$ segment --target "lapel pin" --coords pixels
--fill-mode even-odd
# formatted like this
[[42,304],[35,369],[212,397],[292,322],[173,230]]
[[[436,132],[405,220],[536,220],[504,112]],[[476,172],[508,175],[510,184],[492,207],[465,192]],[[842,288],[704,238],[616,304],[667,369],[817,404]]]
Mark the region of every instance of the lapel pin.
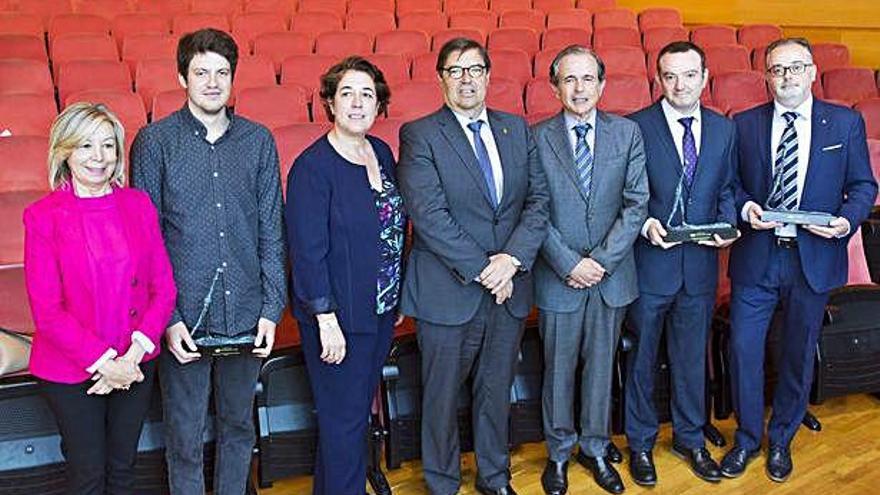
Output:
[[827,120],[823,118],[821,121],[821,124],[824,125],[827,123]]
[[502,128],[502,133],[506,135],[508,133],[508,129],[506,128]]

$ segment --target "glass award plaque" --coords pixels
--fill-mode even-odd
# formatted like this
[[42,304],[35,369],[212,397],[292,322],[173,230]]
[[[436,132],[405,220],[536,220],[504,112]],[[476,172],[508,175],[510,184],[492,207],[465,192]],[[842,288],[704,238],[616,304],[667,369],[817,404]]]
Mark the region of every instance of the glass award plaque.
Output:
[[[712,241],[716,234],[723,240],[736,238],[738,234],[737,229],[731,224],[724,222],[701,224],[688,224],[685,220],[685,202],[682,195],[684,184],[684,175],[683,173],[676,188],[674,205],[665,225],[667,235],[663,237],[663,242],[691,242]],[[680,213],[681,225],[671,225],[676,213]]]
[[828,226],[835,216],[825,212],[819,212],[796,210],[787,210],[765,209],[761,216],[761,220],[765,222],[775,221],[784,224],[809,225]]

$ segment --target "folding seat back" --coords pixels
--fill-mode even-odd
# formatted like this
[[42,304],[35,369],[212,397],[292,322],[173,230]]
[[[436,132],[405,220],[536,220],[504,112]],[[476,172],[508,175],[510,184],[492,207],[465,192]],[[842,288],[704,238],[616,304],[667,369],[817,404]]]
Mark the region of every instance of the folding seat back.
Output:
[[300,0],[299,3],[298,12],[334,12],[344,16],[347,6],[347,0]]
[[587,29],[571,27],[553,27],[544,31],[542,38],[542,50],[546,51],[551,50],[559,50],[573,44],[577,44],[588,47],[591,46],[591,32]]
[[117,16],[112,20],[111,29],[114,38],[121,50],[125,38],[130,35],[137,34],[170,34],[170,23],[168,19],[158,14],[148,13],[130,13]]
[[399,132],[400,128],[406,121],[401,119],[381,118],[375,121],[368,133],[379,138],[389,145],[395,157],[398,157],[399,147]]
[[641,47],[641,36],[637,29],[630,27],[619,27],[613,26],[609,27],[596,28],[593,34],[593,47],[598,48],[606,46],[624,45],[628,46]]
[[59,65],[69,61],[89,60],[116,61],[120,60],[117,46],[113,39],[107,34],[67,34],[56,36],[50,45],[50,54],[53,64],[54,72],[57,78],[57,70]]
[[862,100],[879,96],[873,70],[865,68],[846,67],[825,71],[822,77],[822,84],[824,96],[829,99],[845,101],[851,106]]
[[865,120],[867,137],[869,139],[875,139],[880,140],[880,98],[868,98],[861,101],[855,105],[855,109],[859,111]]
[[283,18],[285,22],[289,23],[292,13],[296,6],[295,2],[287,0],[246,0],[244,6],[244,13],[273,13]]
[[521,50],[532,56],[540,50],[540,41],[538,32],[530,28],[508,27],[510,28],[498,28],[490,32],[488,38],[488,50],[507,49],[512,49]]
[[527,84],[525,92],[525,108],[528,115],[542,115],[554,113],[561,110],[561,104],[559,99],[555,95],[553,87],[546,77],[533,79]]
[[612,75],[621,74],[641,75],[647,78],[644,53],[640,48],[628,46],[610,46],[598,49],[598,53],[605,64],[606,74]]
[[389,31],[378,33],[375,39],[375,53],[380,54],[399,54],[409,58],[430,51],[430,40],[427,34],[419,30],[400,29],[393,31]]
[[622,115],[626,115],[647,106],[651,103],[650,91],[646,77],[622,74],[607,77],[604,91],[598,105],[601,110]]
[[552,12],[575,8],[575,4],[574,0],[533,0],[533,8],[537,10],[542,11],[548,14]]
[[[272,131],[278,151],[282,181],[285,183],[290,170],[296,158],[308,147],[315,141],[325,134],[331,128],[330,124],[324,123],[296,123],[274,129]],[[286,187],[282,189],[286,195]]]
[[489,55],[492,63],[491,72],[493,77],[498,78],[505,78],[516,82],[521,85],[525,85],[532,77],[532,68],[531,59],[527,53],[521,50],[506,49],[492,50]]
[[449,26],[453,29],[473,29],[478,31],[485,37],[489,32],[497,27],[497,15],[493,12],[486,10],[464,10],[450,13],[449,14]]
[[68,95],[64,103],[65,108],[77,102],[101,103],[107,106],[117,117],[122,125],[125,132],[125,139],[126,147],[130,146],[139,129],[145,126],[147,122],[147,117],[144,103],[140,97],[131,91],[117,90],[87,90]]
[[23,191],[48,191],[47,157],[48,153],[48,136],[12,136],[10,137],[0,138],[0,163],[4,164],[0,169],[0,191],[5,193]]
[[241,0],[191,0],[190,11],[194,13],[213,13],[221,14],[231,19],[236,15],[242,13],[243,7]]
[[111,0],[79,0],[74,3],[76,13],[96,15],[103,17],[111,22],[117,16],[133,12],[133,4],[127,1]]
[[396,5],[396,11],[399,16],[414,12],[435,12],[442,11],[442,0],[397,0]]
[[23,13],[33,14],[41,17],[44,27],[48,28],[51,18],[56,15],[73,13],[72,2],[69,0],[27,0],[25,1],[19,1],[19,11]]
[[[16,94],[4,95],[0,94],[0,135],[23,136],[23,135],[48,136],[51,125],[57,114],[57,110],[54,99],[49,94]],[[1,141],[6,137],[0,137]]]
[[176,55],[178,38],[166,33],[141,33],[129,35],[123,42],[122,51],[122,60],[129,66],[133,79],[136,78],[136,71],[138,63],[143,60],[153,60],[157,59],[176,60]]
[[174,16],[172,20],[172,32],[179,36],[205,28],[213,28],[223,31],[230,32],[229,18],[226,15],[214,13],[189,13]]
[[312,53],[313,45],[313,41],[307,34],[291,32],[272,32],[262,34],[256,37],[254,41],[254,55],[264,57],[272,60],[277,74],[280,74],[283,60],[288,57],[294,55],[304,55]]
[[[869,152],[869,155],[873,173],[875,178],[880,177],[880,139],[868,138],[867,140]],[[876,201],[874,203],[880,205],[880,195]]]
[[329,68],[339,61],[337,57],[327,55],[313,54],[307,55],[294,55],[287,58],[282,62],[281,79],[282,85],[293,84],[297,84],[303,86],[312,91],[319,86],[319,82],[320,76],[326,72]]
[[723,45],[733,45],[737,44],[736,29],[730,26],[724,25],[704,25],[695,27],[691,32],[691,41],[704,49],[710,46]]
[[138,62],[135,74],[135,85],[137,93],[142,97],[144,104],[146,108],[151,108],[154,97],[161,92],[180,89],[179,77],[177,69],[176,59],[146,59]]
[[655,8],[648,8],[641,11],[638,16],[639,29],[643,32],[648,29],[660,27],[682,27],[682,17],[681,12],[677,9],[669,7],[659,7]]
[[655,27],[642,30],[642,44],[645,51],[658,51],[668,44],[674,41],[688,41],[688,34],[687,29],[680,27]]
[[98,15],[70,13],[71,14],[59,14],[52,17],[49,24],[48,30],[48,34],[50,42],[56,37],[60,35],[73,34],[86,34],[109,35],[111,30],[111,24],[107,19]]
[[167,116],[180,109],[187,99],[186,92],[179,88],[160,92],[154,95],[151,105],[151,121],[155,122]]
[[569,9],[547,11],[547,29],[558,28],[573,28],[584,29],[591,33],[593,29],[592,22],[592,14],[587,10],[567,8]]
[[254,41],[260,34],[275,32],[284,32],[289,27],[285,18],[276,14],[262,12],[264,13],[248,13],[235,16],[232,21],[232,32],[237,38],[249,44],[247,49],[252,50],[254,45]]
[[190,12],[190,5],[188,0],[136,0],[135,7],[136,11],[161,15],[170,21],[175,16],[188,13]]
[[410,63],[408,59],[402,55],[391,53],[376,53],[366,57],[381,70],[386,81],[392,87],[410,80]]
[[436,83],[438,75],[436,71],[437,52],[435,51],[415,56],[412,61],[411,75],[412,81],[426,81]]
[[528,9],[524,10],[508,10],[500,13],[499,23],[499,27],[506,28],[528,28],[533,30],[539,34],[545,29],[546,23],[546,16],[544,12],[537,10]]
[[[266,86],[272,86],[277,84],[275,74],[274,66],[270,60],[264,57],[252,56],[239,58],[233,83],[233,97],[236,97],[239,92],[247,88]],[[235,103],[231,99],[230,106]]]
[[38,61],[47,64],[48,58],[43,40],[33,35],[9,34],[0,34],[0,59],[26,59]]
[[778,25],[768,24],[747,24],[739,28],[737,32],[737,37],[738,43],[751,49],[767,46],[772,42],[783,37],[782,29]]
[[409,120],[424,116],[438,110],[443,103],[443,99],[439,86],[436,81],[411,81],[392,88],[393,97],[388,108],[388,117]]
[[0,34],[9,34],[32,35],[42,39],[45,31],[41,16],[31,15],[18,12],[0,12]]
[[395,0],[349,0],[348,7],[348,13],[361,12],[388,12],[393,15],[395,12]]
[[576,0],[576,7],[580,9],[585,9],[594,12],[600,12],[617,9],[616,0]]
[[848,47],[844,44],[838,43],[817,43],[812,46],[813,60],[821,74],[832,69],[848,67],[850,63],[850,55]]
[[319,54],[335,56],[340,58],[350,55],[364,55],[372,53],[372,44],[370,36],[362,32],[340,31],[330,31],[319,34],[315,40],[315,53]]
[[503,14],[510,11],[527,10],[532,8],[532,0],[491,0],[489,9],[503,16]]
[[343,28],[343,19],[341,15],[334,12],[323,11],[315,12],[306,12],[300,11],[292,17],[290,31],[306,34],[313,38],[324,32],[335,31],[341,31]]
[[439,51],[445,43],[455,38],[462,37],[474,40],[482,44],[485,43],[486,35],[477,29],[469,29],[463,28],[459,29],[453,28],[437,31],[432,37],[432,51]]
[[762,73],[766,72],[766,46],[762,46],[753,49],[751,53],[751,65],[753,69]]
[[488,0],[444,0],[444,11],[448,14],[464,11],[477,10],[485,11],[489,9],[489,4]]
[[486,100],[487,106],[494,109],[523,116],[525,112],[523,100],[523,85],[519,82],[502,78],[493,78],[487,89]]
[[763,75],[759,72],[753,71],[735,71],[713,76],[711,86],[712,102],[724,113],[734,114],[766,102],[770,100]]
[[311,94],[306,88],[296,85],[276,86],[268,86],[247,88],[239,92],[235,108],[236,114],[244,116],[265,126],[271,130],[280,127],[291,124],[309,121],[309,112],[308,108],[311,98]]
[[549,79],[549,69],[553,61],[560,50],[553,48],[555,49],[543,50],[536,54],[533,63],[533,74],[535,79]]
[[54,95],[54,86],[46,63],[34,60],[21,59],[12,59],[10,60],[0,60],[0,94],[43,94]]
[[380,10],[375,10],[371,11],[357,11],[348,13],[345,20],[345,28],[347,31],[360,32],[367,34],[373,39],[378,33],[392,31],[397,28],[395,18],[392,11]]
[[623,8],[616,8],[614,9],[594,13],[593,18],[593,26],[595,30],[611,27],[619,27],[630,28],[638,30],[638,25],[636,16],[631,10]]
[[58,70],[58,89],[59,101],[66,102],[69,95],[86,90],[116,90],[131,91],[132,83],[129,69],[124,63],[111,61],[87,60],[85,61],[72,61],[61,64]]
[[747,48],[739,45],[713,45],[705,48],[706,60],[707,67],[712,75],[717,75],[732,71],[745,71],[751,69],[751,64],[749,58],[749,52]]
[[424,32],[430,37],[437,32],[448,28],[448,19],[445,13],[438,11],[417,11],[398,15],[398,28],[402,30],[419,30]]

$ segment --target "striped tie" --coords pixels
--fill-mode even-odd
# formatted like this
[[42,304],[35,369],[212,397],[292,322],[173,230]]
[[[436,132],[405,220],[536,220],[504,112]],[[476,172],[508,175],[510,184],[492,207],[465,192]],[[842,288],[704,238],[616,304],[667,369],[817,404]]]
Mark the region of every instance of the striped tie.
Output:
[[782,115],[786,121],[786,125],[777,148],[774,166],[774,192],[767,204],[772,208],[780,208],[786,210],[796,210],[797,204],[798,138],[794,123],[798,116],[797,112],[786,112]]
[[586,196],[590,196],[593,168],[593,156],[586,138],[591,126],[587,123],[575,125],[573,128],[577,137],[575,149],[575,166],[581,186]]

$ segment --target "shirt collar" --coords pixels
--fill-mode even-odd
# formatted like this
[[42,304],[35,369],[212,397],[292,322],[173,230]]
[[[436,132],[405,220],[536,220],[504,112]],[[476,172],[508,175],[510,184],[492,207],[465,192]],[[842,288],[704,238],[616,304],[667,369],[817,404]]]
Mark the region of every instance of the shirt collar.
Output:
[[466,128],[468,124],[476,120],[480,120],[487,124],[489,123],[488,117],[487,108],[484,106],[480,114],[474,119],[470,118],[470,117],[455,111],[450,106],[450,111],[451,111],[462,128]]
[[694,123],[700,124],[701,120],[701,104],[697,104],[695,110],[689,114],[683,113],[675,108],[664,98],[661,101],[661,107],[668,122],[677,122],[681,119],[690,117],[694,119]]
[[806,100],[796,107],[792,109],[785,107],[778,102],[774,100],[774,116],[777,118],[782,118],[782,115],[786,112],[793,111],[798,114],[798,120],[803,120],[810,121],[811,119],[813,104],[813,96],[810,94]]
[[596,127],[597,113],[596,109],[594,109],[585,119],[581,119],[574,114],[566,110],[563,113],[566,130],[571,131],[577,124],[589,124],[591,129],[595,131]]
[[[193,131],[197,131],[203,138],[207,133],[207,129],[205,125],[194,116],[188,105],[188,101],[184,101],[182,108],[178,112],[186,126]],[[225,134],[227,134],[234,128],[236,119],[231,109],[227,106],[225,110],[229,122]]]

